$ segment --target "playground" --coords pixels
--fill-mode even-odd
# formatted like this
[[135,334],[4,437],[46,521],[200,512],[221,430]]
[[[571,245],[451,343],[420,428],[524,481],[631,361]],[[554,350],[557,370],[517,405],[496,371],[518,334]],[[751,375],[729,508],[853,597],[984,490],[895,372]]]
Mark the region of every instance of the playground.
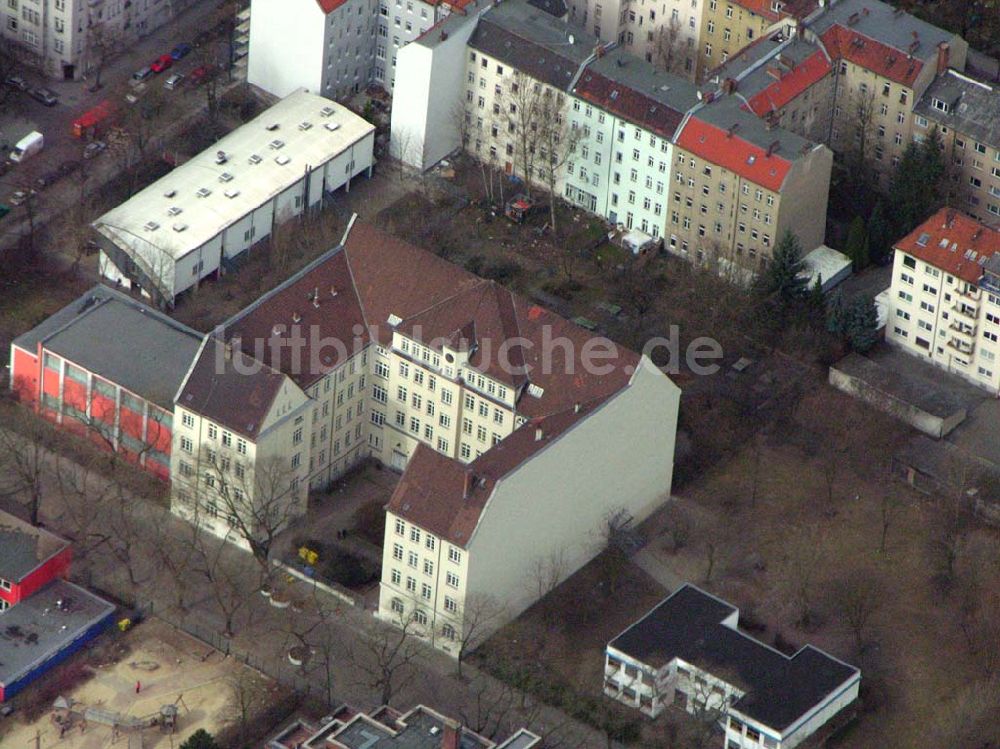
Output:
[[127,641],[126,654],[120,661],[96,665],[92,678],[55,700],[52,706],[33,722],[22,722],[18,712],[0,721],[0,743],[4,747],[79,749],[103,749],[112,745],[137,749],[170,749],[178,746],[199,727],[215,735],[234,718],[232,684],[252,679],[265,683],[265,679],[242,665],[158,620],[150,619],[119,636]]

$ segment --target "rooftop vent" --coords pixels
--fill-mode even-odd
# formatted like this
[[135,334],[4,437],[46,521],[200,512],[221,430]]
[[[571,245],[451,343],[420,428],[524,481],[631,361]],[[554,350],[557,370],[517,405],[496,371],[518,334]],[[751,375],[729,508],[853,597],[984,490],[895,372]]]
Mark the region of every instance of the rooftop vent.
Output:
[[320,113],[322,117],[329,117],[335,114],[335,108],[327,106],[322,109]]
[[173,198],[177,193],[176,189],[171,189],[164,192],[164,197],[169,198]]
[[942,238],[939,243],[939,247],[941,248],[945,248],[948,246],[949,240],[946,238]]
[[172,228],[176,233],[181,233],[187,230],[188,225],[184,223],[175,223]]
[[197,190],[196,195],[201,198],[208,197],[212,192],[210,189],[202,187]]
[[271,123],[266,126],[266,130],[270,132],[273,132],[278,130],[279,128],[279,124],[277,123]]
[[338,130],[340,127],[340,123],[325,123],[325,127],[327,130],[332,132]]
[[282,140],[278,139],[270,141],[269,145],[271,149],[276,150],[283,148],[285,144]]
[[182,213],[183,209],[177,206],[172,206],[167,210],[168,216],[176,216]]
[[280,165],[285,165],[290,162],[290,158],[285,155],[280,155],[275,158],[275,162]]
[[233,175],[227,172],[223,172],[219,177],[219,181],[224,183],[229,182],[233,180]]
[[259,164],[263,161],[262,157],[257,154],[253,154],[248,158],[248,162],[253,165]]
[[160,225],[154,221],[149,221],[144,224],[144,229],[147,231],[154,231],[158,229]]
[[240,191],[236,189],[229,189],[224,192],[225,196],[231,199],[235,198],[240,195]]
[[541,398],[544,394],[544,388],[532,383],[528,385],[528,393],[533,397],[537,398]]
[[312,128],[312,123],[307,121],[302,121],[298,127],[300,131],[307,131]]
[[216,153],[215,163],[218,165],[224,164],[228,161],[228,157],[225,152],[220,150]]
[[928,233],[925,232],[920,234],[917,241],[917,245],[926,247],[930,236]]
[[390,325],[395,326],[399,325],[402,321],[402,318],[397,315],[393,313],[388,316],[387,321]]

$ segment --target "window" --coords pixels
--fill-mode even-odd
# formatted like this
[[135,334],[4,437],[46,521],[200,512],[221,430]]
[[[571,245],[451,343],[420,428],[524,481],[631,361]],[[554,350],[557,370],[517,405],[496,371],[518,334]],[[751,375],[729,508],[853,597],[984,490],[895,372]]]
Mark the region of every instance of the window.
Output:
[[394,543],[393,548],[393,559],[399,561],[403,561],[403,549],[402,545],[398,543]]
[[417,568],[419,559],[417,553],[413,551],[409,551],[407,560],[408,564],[411,568]]
[[404,612],[404,606],[402,600],[398,598],[393,598],[391,602],[391,610],[396,613],[401,614]]
[[180,440],[180,446],[182,451],[189,453],[189,454],[193,452],[193,441],[188,437],[182,436]]
[[182,422],[185,427],[189,428],[193,428],[194,424],[194,417],[190,414],[184,413],[182,417]]
[[417,527],[412,527],[410,531],[410,541],[415,543],[419,543],[421,538],[421,532]]
[[461,564],[461,551],[452,545],[449,549],[449,561],[457,564]]
[[401,581],[401,572],[397,569],[393,569],[391,572],[391,580],[393,584],[399,585]]
[[432,551],[435,549],[436,543],[434,536],[427,534],[425,538],[425,545],[427,549]]
[[446,573],[446,584],[450,587],[454,588],[458,588],[460,580],[458,576],[451,572]]
[[446,595],[444,601],[444,606],[445,610],[451,613],[457,612],[458,608],[457,602],[452,598]]
[[416,589],[416,582],[415,578],[411,577],[407,577],[406,582],[406,589],[408,592],[415,593]]
[[395,531],[396,535],[403,536],[405,533],[405,522],[401,519],[397,518],[395,521]]

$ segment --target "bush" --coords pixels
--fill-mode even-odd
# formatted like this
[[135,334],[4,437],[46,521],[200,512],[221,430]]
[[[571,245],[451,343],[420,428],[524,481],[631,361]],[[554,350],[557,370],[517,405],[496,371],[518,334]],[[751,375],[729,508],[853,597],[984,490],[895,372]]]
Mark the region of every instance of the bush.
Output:
[[378,501],[372,501],[363,505],[356,510],[353,516],[354,530],[363,538],[375,545],[381,546],[384,540],[385,522],[386,516],[384,505]]
[[352,554],[342,551],[336,551],[327,561],[321,561],[322,574],[327,578],[347,588],[358,588],[373,582],[379,578],[379,572],[364,560]]
[[220,749],[219,745],[211,734],[204,729],[199,728],[186,740],[180,745],[180,749]]

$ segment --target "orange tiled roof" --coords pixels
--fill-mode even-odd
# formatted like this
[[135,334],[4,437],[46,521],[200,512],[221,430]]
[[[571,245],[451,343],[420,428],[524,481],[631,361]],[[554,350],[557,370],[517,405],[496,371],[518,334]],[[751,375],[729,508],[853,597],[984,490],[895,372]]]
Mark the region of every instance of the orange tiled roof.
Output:
[[913,85],[923,66],[923,62],[915,57],[910,57],[906,51],[899,50],[877,41],[850,28],[835,24],[820,36],[832,59],[845,59],[891,80],[909,87]]
[[787,72],[779,66],[769,66],[768,72],[775,71],[776,80],[749,99],[748,104],[752,112],[761,117],[771,111],[778,110],[800,95],[824,77],[832,70],[832,66],[822,51],[817,51]]
[[983,271],[982,266],[990,257],[1000,251],[1000,231],[952,209],[943,208],[896,243],[894,247],[969,283],[978,283]]
[[779,192],[791,167],[791,162],[776,153],[768,155],[768,151],[726,131],[692,116],[677,138],[677,143],[681,148],[737,174],[774,192]]

